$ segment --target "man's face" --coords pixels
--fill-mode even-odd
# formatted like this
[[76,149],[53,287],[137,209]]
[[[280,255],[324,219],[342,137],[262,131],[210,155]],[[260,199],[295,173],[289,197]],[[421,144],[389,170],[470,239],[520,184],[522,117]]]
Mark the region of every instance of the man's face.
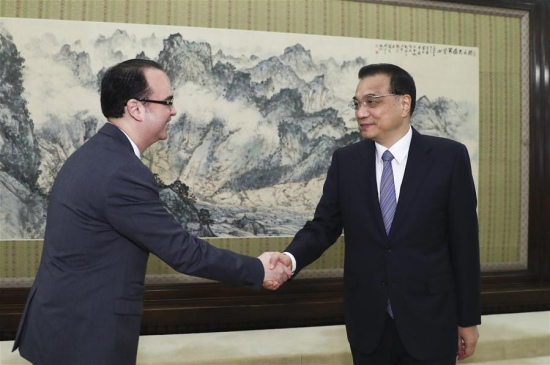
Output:
[[[165,105],[157,103],[147,103],[145,109],[144,127],[148,138],[151,144],[167,138],[167,126],[172,116],[176,116],[176,108],[172,105]],[[147,98],[151,100],[169,100],[173,99],[173,94],[170,81],[167,76],[163,71],[156,69],[147,69],[143,71],[152,92]]]
[[[360,80],[357,87],[354,99],[358,104],[355,114],[361,134],[363,138],[372,140],[388,148],[390,147],[408,132],[409,126],[408,108],[410,107],[410,96],[406,95],[402,96],[387,96],[376,98],[376,96],[391,94],[390,89],[390,76],[383,74],[368,76]],[[366,100],[366,104],[361,102]]]

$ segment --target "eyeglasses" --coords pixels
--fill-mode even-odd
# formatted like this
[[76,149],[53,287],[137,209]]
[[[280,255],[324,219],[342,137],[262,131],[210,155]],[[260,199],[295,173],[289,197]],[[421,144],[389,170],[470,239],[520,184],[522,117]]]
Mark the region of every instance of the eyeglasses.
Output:
[[172,106],[174,102],[174,99],[172,98],[165,100],[159,100],[141,99],[135,99],[142,102],[156,103],[168,106]]
[[389,96],[400,96],[403,94],[395,94],[391,93],[393,94],[375,95],[368,95],[363,98],[364,99],[359,100],[355,99],[351,101],[348,105],[349,108],[353,110],[357,110],[362,107],[364,106],[368,106],[370,108],[376,107],[380,102],[378,99]]

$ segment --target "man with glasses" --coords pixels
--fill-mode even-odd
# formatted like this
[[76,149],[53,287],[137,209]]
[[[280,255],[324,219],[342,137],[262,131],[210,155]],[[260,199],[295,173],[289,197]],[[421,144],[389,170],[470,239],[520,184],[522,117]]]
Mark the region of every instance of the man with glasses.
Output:
[[274,290],[291,275],[290,269],[281,264],[269,269],[269,253],[253,258],[217,248],[187,233],[160,202],[158,188],[152,173],[140,160],[141,154],[154,143],[167,138],[167,123],[176,115],[170,81],[160,66],[153,61],[134,59],[115,65],[106,72],[101,82],[101,105],[103,113],[109,122],[69,157],[57,176],[50,195],[42,261],[29,295],[14,345],[23,357],[35,364],[73,364],[108,365],[135,364],[143,307],[144,283],[147,261],[151,251],[177,271],[191,275],[258,289],[263,285]]
[[283,262],[296,274],[319,257],[344,231],[345,241],[344,286],[346,326],[354,364],[409,364],[440,365],[453,364],[472,355],[479,337],[477,327],[480,322],[480,269],[476,196],[468,153],[464,145],[451,140],[422,135],[410,126],[410,118],[415,108],[416,94],[414,79],[404,70],[392,64],[373,64],[361,68],[356,92],[349,106],[354,110],[363,141],[338,149],[333,155],[321,198],[312,221],[307,222],[282,254],[274,254],[271,259]]

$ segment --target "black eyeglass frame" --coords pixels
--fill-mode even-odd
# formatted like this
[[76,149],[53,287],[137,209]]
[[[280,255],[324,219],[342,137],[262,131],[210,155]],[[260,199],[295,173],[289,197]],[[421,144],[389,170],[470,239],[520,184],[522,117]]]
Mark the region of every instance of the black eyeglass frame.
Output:
[[173,98],[166,100],[158,100],[144,99],[140,99],[136,98],[137,101],[144,102],[155,103],[164,105],[168,106],[172,106],[174,102],[174,100]]

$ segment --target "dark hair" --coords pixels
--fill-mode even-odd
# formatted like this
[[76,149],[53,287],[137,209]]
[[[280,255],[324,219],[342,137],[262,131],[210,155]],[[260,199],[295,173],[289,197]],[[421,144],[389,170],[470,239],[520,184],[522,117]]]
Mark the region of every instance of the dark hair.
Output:
[[410,115],[412,115],[414,111],[416,103],[416,89],[414,80],[408,72],[397,66],[392,64],[385,64],[373,64],[362,67],[359,71],[358,76],[359,79],[379,74],[384,74],[390,76],[390,93],[401,95],[407,94],[411,96],[411,102]]
[[102,113],[107,118],[119,118],[123,116],[124,112],[124,108],[128,100],[133,98],[140,99],[147,99],[151,92],[143,70],[151,68],[163,70],[159,64],[153,61],[141,59],[131,59],[118,64],[108,69],[105,73],[102,79],[100,96]]

